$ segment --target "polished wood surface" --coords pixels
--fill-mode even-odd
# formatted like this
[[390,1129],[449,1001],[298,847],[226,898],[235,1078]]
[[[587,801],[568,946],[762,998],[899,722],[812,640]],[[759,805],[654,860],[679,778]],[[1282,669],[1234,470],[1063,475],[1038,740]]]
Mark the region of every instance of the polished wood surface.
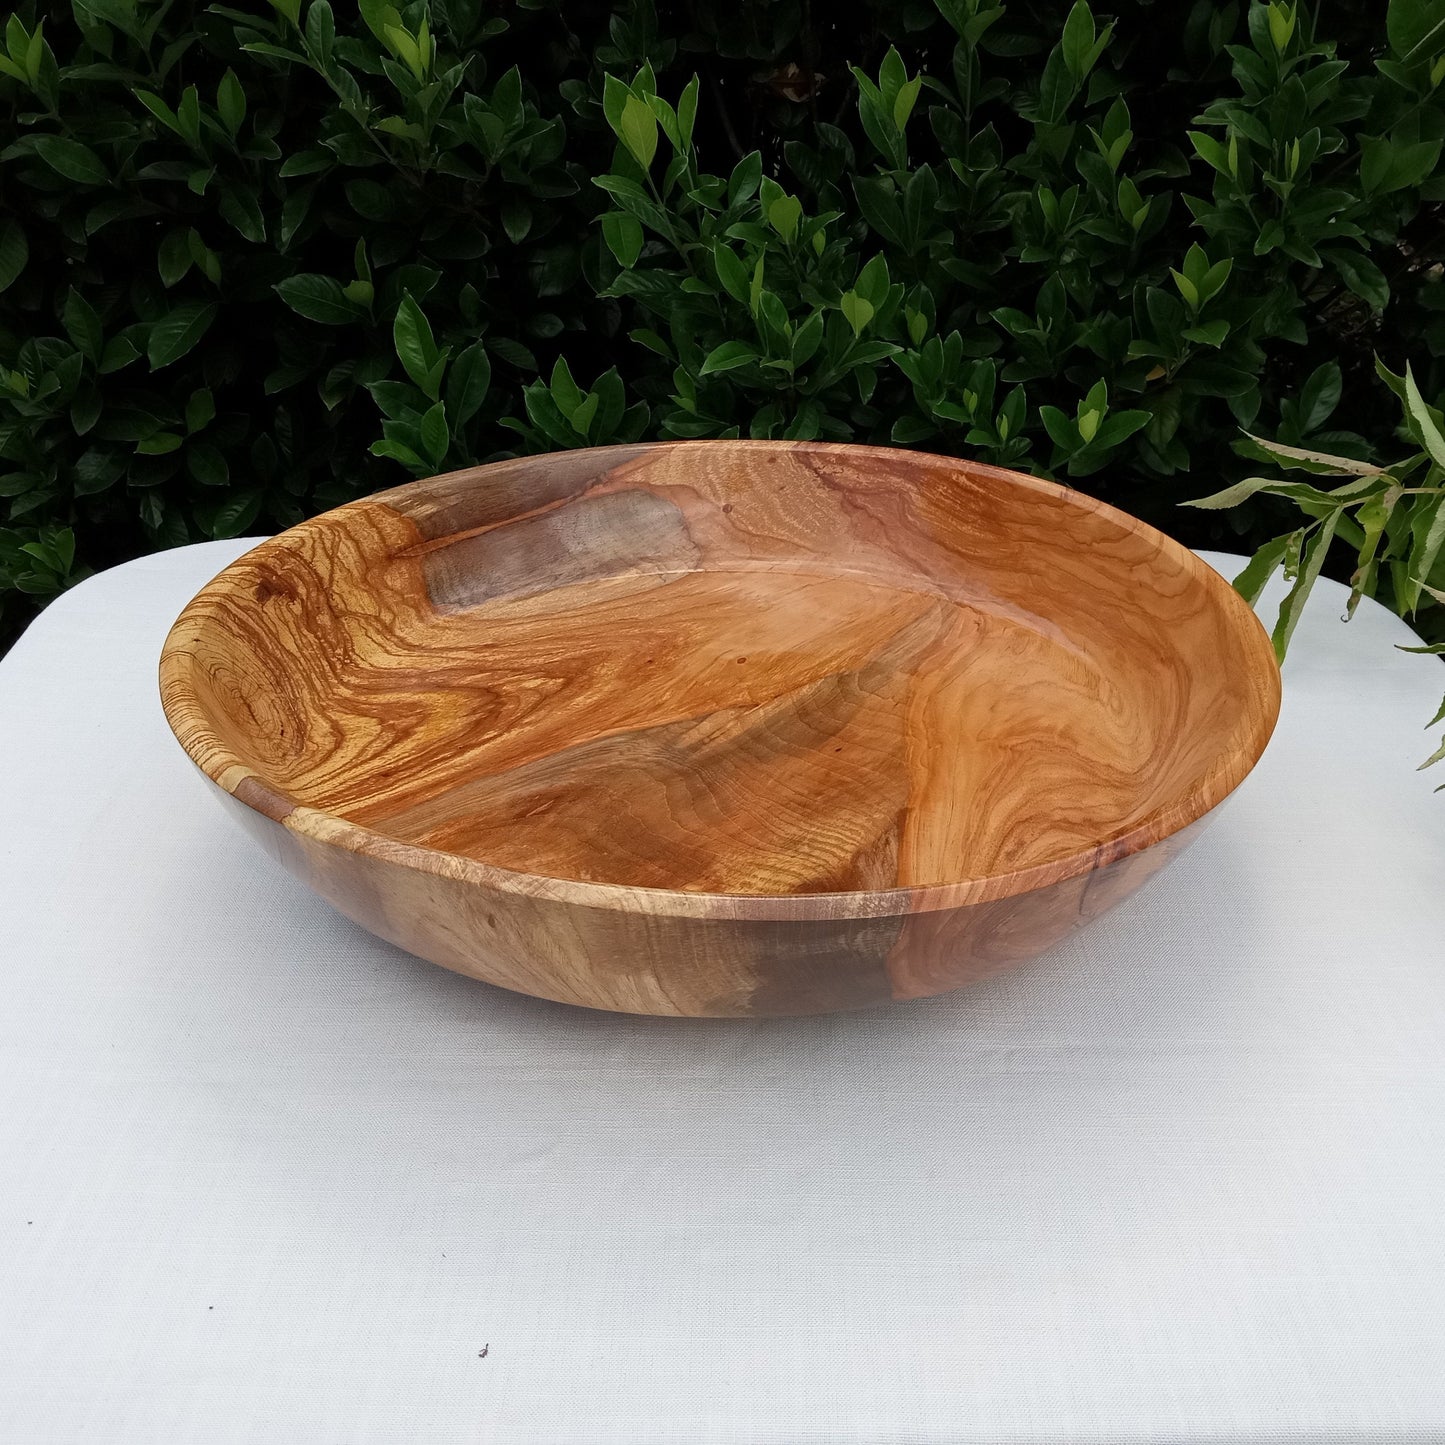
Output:
[[175,623],[161,659],[162,702],[181,744],[283,862],[350,917],[415,954],[509,988],[594,1007],[660,1014],[723,1015],[822,1011],[943,991],[1033,956],[1128,893],[1176,853],[1260,756],[1278,713],[1279,679],[1268,640],[1248,608],[1202,561],[1144,524],[1064,487],[956,459],[826,443],[702,442],[597,449],[505,462],[402,487],[328,513],[258,546],[208,585]]

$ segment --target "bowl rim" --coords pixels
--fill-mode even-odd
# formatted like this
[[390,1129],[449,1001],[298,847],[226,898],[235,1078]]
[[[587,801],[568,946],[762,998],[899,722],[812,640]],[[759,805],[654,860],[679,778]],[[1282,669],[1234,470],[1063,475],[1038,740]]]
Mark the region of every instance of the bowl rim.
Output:
[[[159,661],[160,698],[169,727],[196,767],[223,792],[304,840],[340,848],[363,857],[495,891],[576,906],[650,915],[721,920],[858,920],[939,911],[1018,896],[1098,870],[1163,841],[1204,817],[1228,797],[1251,771],[1273,735],[1281,702],[1280,674],[1271,639],[1253,609],[1214,568],[1173,538],[1126,512],[1060,483],[961,457],[860,443],[730,439],[621,444],[502,460],[391,487],[316,515],[263,541],[234,559],[194,595],[169,630]],[[439,481],[469,486],[501,468],[542,463],[549,457],[631,459],[643,454],[709,448],[842,454],[861,453],[913,463],[937,463],[977,477],[1023,487],[1095,513],[1148,540],[1202,584],[1234,618],[1250,674],[1263,688],[1257,724],[1243,746],[1222,752],[1216,764],[1193,787],[1128,830],[1052,861],[1022,869],[936,883],[869,890],[789,894],[719,893],[559,878],[519,871],[396,838],[288,797],[232,752],[210,727],[192,680],[198,662],[188,637],[194,613],[232,569],[277,545],[281,538]]]

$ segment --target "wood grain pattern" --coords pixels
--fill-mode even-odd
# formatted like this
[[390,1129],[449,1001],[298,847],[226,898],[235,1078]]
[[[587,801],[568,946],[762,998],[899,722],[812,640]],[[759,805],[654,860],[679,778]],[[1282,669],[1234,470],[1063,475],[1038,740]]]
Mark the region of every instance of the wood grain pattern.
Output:
[[601,449],[505,462],[399,488],[323,515],[259,546],[207,585],[174,626],[161,659],[162,703],[181,744],[279,858],[334,905],[381,936],[452,969],[543,997],[631,1012],[722,1015],[821,1011],[940,992],[1032,957],[1128,893],[1177,852],[1259,758],[1277,716],[1280,683],[1268,641],[1248,608],[1204,563],[1142,523],[1061,486],[950,458],[824,443],[706,442]]

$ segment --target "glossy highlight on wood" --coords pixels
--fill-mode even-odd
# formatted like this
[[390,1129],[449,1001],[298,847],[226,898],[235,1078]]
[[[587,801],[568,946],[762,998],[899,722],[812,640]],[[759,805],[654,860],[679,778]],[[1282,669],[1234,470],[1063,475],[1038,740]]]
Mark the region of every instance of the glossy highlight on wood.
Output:
[[612,447],[514,460],[404,486],[324,514],[254,548],[203,589],[172,628],[160,664],[165,713],[186,751],[282,862],[348,916],[401,947],[460,972],[545,998],[640,1014],[735,1015],[819,1012],[942,992],[1035,956],[1130,892],[1175,855],[1260,756],[1278,715],[1279,679],[1268,639],[1246,604],[1194,555],[1137,520],[1062,486],[954,458],[836,444],[734,441]]

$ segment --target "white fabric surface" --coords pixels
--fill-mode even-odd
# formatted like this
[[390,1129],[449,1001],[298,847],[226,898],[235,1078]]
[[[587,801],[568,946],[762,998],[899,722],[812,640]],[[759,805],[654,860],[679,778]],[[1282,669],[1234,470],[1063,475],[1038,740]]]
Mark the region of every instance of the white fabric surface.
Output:
[[1445,1441],[1445,799],[1417,772],[1445,668],[1392,650],[1408,630],[1374,604],[1341,626],[1342,589],[1323,582],[1294,643],[1280,728],[1262,763],[1203,838],[1160,881],[1044,961],[963,994],[853,1015],[782,1021],[660,1021],[601,1015],[503,993],[411,959],[340,918],[271,861],[217,806],[164,727],[154,667],[166,626],[197,587],[249,544],[204,544],[135,562],[88,581],[48,610],[0,666],[0,1440],[7,1442],[496,1442],[500,1445],[954,1445],[959,1442]]

